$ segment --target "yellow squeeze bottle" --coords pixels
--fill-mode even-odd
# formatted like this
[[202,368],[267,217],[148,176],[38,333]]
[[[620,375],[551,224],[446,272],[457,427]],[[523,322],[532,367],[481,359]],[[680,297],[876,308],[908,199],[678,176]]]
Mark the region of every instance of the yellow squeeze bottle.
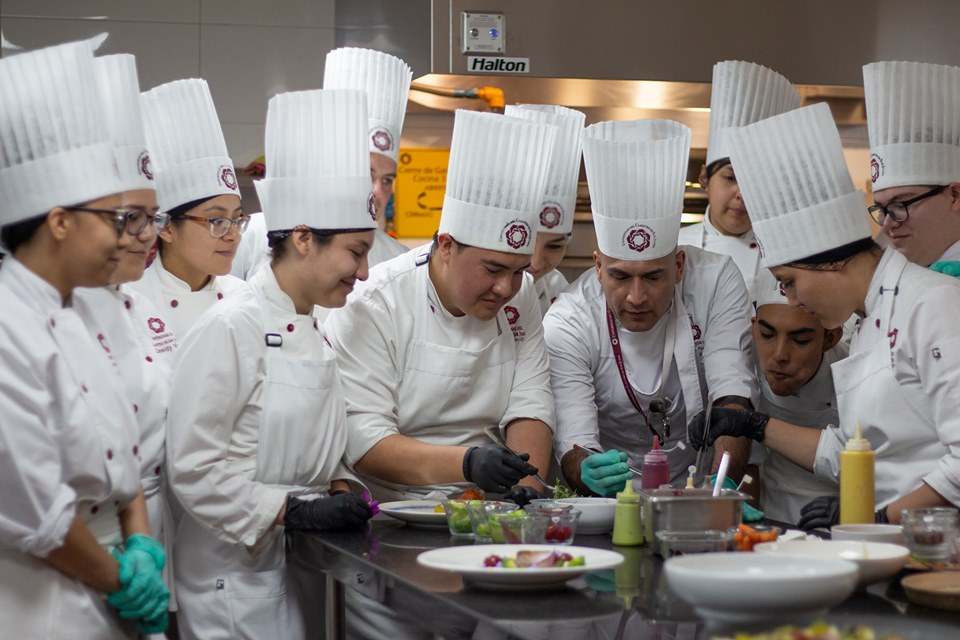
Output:
[[874,474],[875,464],[875,455],[868,440],[862,437],[861,426],[857,423],[854,436],[847,441],[845,448],[840,455],[840,524],[867,524],[875,522],[875,478]]

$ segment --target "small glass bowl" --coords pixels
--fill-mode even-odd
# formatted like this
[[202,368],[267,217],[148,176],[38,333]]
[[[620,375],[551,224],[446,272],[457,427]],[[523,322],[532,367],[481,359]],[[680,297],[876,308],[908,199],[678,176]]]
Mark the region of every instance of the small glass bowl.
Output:
[[524,508],[528,511],[535,508],[547,508],[568,510],[573,508],[574,505],[561,503],[553,499],[545,498],[538,498],[530,501]]
[[567,545],[572,544],[579,520],[582,512],[572,508],[572,505],[542,506],[535,506],[529,505],[524,509],[529,513],[546,517],[550,520],[544,538],[546,543],[561,544]]
[[656,536],[659,542],[661,555],[665,558],[681,555],[697,553],[725,552],[734,550],[734,532],[730,530],[700,530],[696,531],[657,531]]
[[491,530],[497,523],[490,523],[490,517],[494,515],[499,515],[509,513],[515,511],[519,508],[515,503],[496,501],[471,501],[467,508],[475,540],[479,542],[492,542]]
[[473,538],[473,530],[468,509],[468,505],[473,502],[479,503],[482,501],[458,500],[447,500],[442,503],[446,515],[449,531],[451,536],[459,538]]
[[905,509],[901,511],[901,526],[911,552],[922,561],[933,563],[950,561],[957,551],[958,533],[960,529],[960,513],[955,508],[925,508]]
[[490,523],[499,522],[502,532],[504,544],[544,544],[547,527],[550,522],[549,518],[536,514],[524,513],[523,517],[509,514],[492,519]]

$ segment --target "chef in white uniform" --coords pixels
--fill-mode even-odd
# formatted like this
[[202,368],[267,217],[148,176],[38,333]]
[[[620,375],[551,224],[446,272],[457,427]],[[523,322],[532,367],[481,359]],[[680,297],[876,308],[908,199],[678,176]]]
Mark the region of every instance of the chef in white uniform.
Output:
[[868,130],[871,150],[871,175],[874,203],[870,211],[894,247],[914,263],[960,278],[960,67],[912,62],[876,62],[864,66],[863,71]]
[[77,42],[0,59],[0,93],[5,99],[0,118],[0,138],[5,148],[0,165],[0,240],[7,255],[0,269],[0,372],[0,471],[4,495],[0,510],[0,630],[9,638],[133,638],[139,624],[150,623],[142,632],[166,625],[167,593],[160,575],[164,563],[163,550],[150,536],[136,455],[139,436],[133,408],[120,391],[120,381],[105,346],[92,338],[72,304],[76,287],[106,286],[130,240],[124,230],[130,213],[121,208],[122,198],[93,71],[93,51],[89,42]]
[[[762,269],[757,282],[756,314],[753,319],[753,337],[759,372],[760,395],[758,410],[775,418],[813,429],[822,430],[839,422],[831,365],[847,356],[847,347],[840,344],[842,328],[825,329],[820,321],[802,309],[791,307],[779,284],[767,269]],[[797,523],[801,508],[815,498],[824,495],[837,495],[838,487],[832,478],[817,478],[809,471],[793,463],[775,451],[768,451],[759,444],[754,446],[754,453],[760,453],[760,506],[767,517],[781,522]]]
[[536,243],[528,272],[533,276],[541,311],[544,315],[560,293],[569,283],[557,267],[565,256],[567,244],[572,234],[582,151],[582,140],[585,117],[583,113],[569,108],[551,105],[508,105],[505,109],[505,115],[553,125],[559,127],[539,216]]
[[370,191],[366,145],[365,95],[360,91],[315,91],[280,94],[270,100],[266,126],[267,177],[256,184],[275,256],[270,265],[253,276],[250,289],[212,308],[182,342],[173,379],[168,448],[172,488],[188,515],[181,521],[177,538],[177,577],[180,596],[180,632],[187,639],[280,638],[292,640],[307,637],[299,607],[288,588],[283,535],[285,529],[322,530],[360,528],[372,514],[366,502],[349,488],[350,475],[341,462],[347,439],[346,416],[335,355],[312,315],[314,305],[342,306],[356,281],[367,278],[366,256],[372,244],[375,222],[366,210]]
[[740,193],[734,168],[730,162],[730,133],[737,128],[798,107],[800,103],[799,94],[790,82],[780,74],[760,65],[743,61],[723,61],[714,64],[710,112],[710,124],[706,163],[701,170],[700,183],[708,194],[708,206],[703,222],[685,227],[680,231],[679,244],[693,246],[731,257],[741,272],[752,299],[755,294],[754,284],[759,272],[759,252],[749,215]]
[[[694,248],[677,247],[691,130],[681,124],[666,120],[602,122],[585,129],[584,156],[599,250],[593,254],[596,268],[585,273],[562,293],[543,321],[550,358],[551,381],[557,408],[555,447],[566,480],[579,490],[608,496],[622,489],[630,476],[627,461],[639,467],[655,436],[665,448],[688,439],[687,424],[711,402],[749,407],[757,392],[748,349],[750,339],[749,300],[741,276],[730,258]],[[672,481],[682,481],[697,454],[692,447],[669,454]],[[748,443],[731,440],[741,474],[749,452]],[[605,453],[589,455],[573,446],[604,449]]]
[[[858,424],[876,452],[876,520],[899,523],[901,508],[960,504],[960,399],[956,392],[960,379],[960,344],[955,321],[960,315],[960,281],[915,265],[893,249],[881,250],[871,239],[871,229],[863,213],[864,195],[854,188],[845,165],[839,135],[826,104],[816,104],[747,127],[735,134],[732,156],[763,252],[764,264],[781,283],[790,303],[815,314],[826,328],[838,327],[854,312],[862,319],[851,344],[849,357],[832,365],[841,424],[819,432],[758,413],[714,409],[709,439],[718,434],[746,434],[799,465],[826,479],[838,479],[840,452]],[[802,510],[801,527],[829,526],[839,518],[837,498],[817,498]]]
[[[444,208],[437,239],[432,244],[383,264],[361,285],[346,307],[331,312],[326,324],[343,373],[349,432],[346,458],[367,481],[378,500],[419,499],[432,490],[453,494],[475,484],[488,491],[508,492],[522,502],[543,489],[532,476],[534,469],[548,468],[554,413],[540,313],[531,277],[524,275],[532,252],[537,219],[556,127],[493,114],[460,111],[456,113]],[[482,431],[489,426],[502,428],[513,450],[529,453],[529,463],[491,444]]]
[[171,216],[170,224],[160,234],[158,255],[139,282],[132,285],[168,316],[170,322],[153,337],[158,348],[184,336],[202,314],[216,302],[244,289],[245,283],[229,274],[241,235],[249,221],[241,206],[237,181],[207,84],[202,79],[185,79],[162,85],[142,94],[143,117],[160,209]]

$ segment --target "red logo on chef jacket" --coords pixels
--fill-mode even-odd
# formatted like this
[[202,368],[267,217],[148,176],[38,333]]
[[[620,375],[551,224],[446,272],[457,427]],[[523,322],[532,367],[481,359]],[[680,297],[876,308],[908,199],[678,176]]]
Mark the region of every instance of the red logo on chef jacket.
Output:
[[692,315],[688,314],[691,324],[691,328],[697,354],[697,357],[702,358],[704,347],[701,328],[694,320]]
[[375,196],[373,192],[371,192],[368,198],[367,207],[368,213],[372,220],[376,221],[377,217],[376,210],[376,203]]
[[394,145],[393,138],[387,130],[382,128],[376,128],[371,131],[371,142],[376,150],[383,152],[392,150]]
[[153,333],[158,334],[162,333],[165,329],[165,323],[161,319],[157,318],[148,318],[147,323],[148,327]]
[[649,227],[639,224],[635,224],[628,229],[624,234],[622,240],[623,245],[640,254],[647,249],[655,245],[655,232]]
[[150,157],[148,151],[143,151],[139,156],[137,162],[137,166],[139,173],[145,177],[146,179],[151,181],[154,179],[152,171],[152,166]]
[[888,338],[890,338],[890,342],[889,345],[892,350],[895,346],[897,341],[898,333],[898,329],[894,328],[892,331],[888,332]]
[[530,226],[522,220],[517,219],[507,223],[503,228],[500,235],[500,240],[505,242],[510,247],[514,249],[519,249],[528,245],[531,237]]
[[525,330],[522,324],[519,322],[520,318],[520,312],[516,307],[507,305],[503,307],[504,312],[511,329],[515,343],[522,343],[525,338]]
[[510,306],[504,306],[504,312],[508,321],[511,326],[516,324],[520,317],[519,311],[516,307]]
[[557,203],[547,203],[540,212],[539,218],[540,224],[543,228],[550,229],[557,227],[561,223],[563,218],[562,209]]
[[874,184],[884,172],[884,164],[882,158],[876,154],[871,154],[870,164],[871,172],[871,180]]
[[226,166],[222,166],[220,169],[218,178],[220,183],[227,188],[234,191],[237,191],[237,180],[232,167]]

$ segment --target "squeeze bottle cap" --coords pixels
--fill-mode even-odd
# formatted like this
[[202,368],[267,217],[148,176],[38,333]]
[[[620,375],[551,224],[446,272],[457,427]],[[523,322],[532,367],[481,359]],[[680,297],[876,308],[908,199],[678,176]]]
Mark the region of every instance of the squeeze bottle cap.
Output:
[[640,496],[634,492],[632,484],[632,476],[626,483],[626,485],[623,491],[616,494],[618,503],[627,503],[631,504],[635,503],[639,504],[640,500]]
[[653,438],[653,444],[651,450],[644,455],[644,464],[657,463],[662,463],[667,461],[667,454],[659,448],[659,438]]
[[845,450],[852,451],[872,451],[870,440],[863,438],[860,423],[856,424],[854,436],[847,441],[845,448]]

